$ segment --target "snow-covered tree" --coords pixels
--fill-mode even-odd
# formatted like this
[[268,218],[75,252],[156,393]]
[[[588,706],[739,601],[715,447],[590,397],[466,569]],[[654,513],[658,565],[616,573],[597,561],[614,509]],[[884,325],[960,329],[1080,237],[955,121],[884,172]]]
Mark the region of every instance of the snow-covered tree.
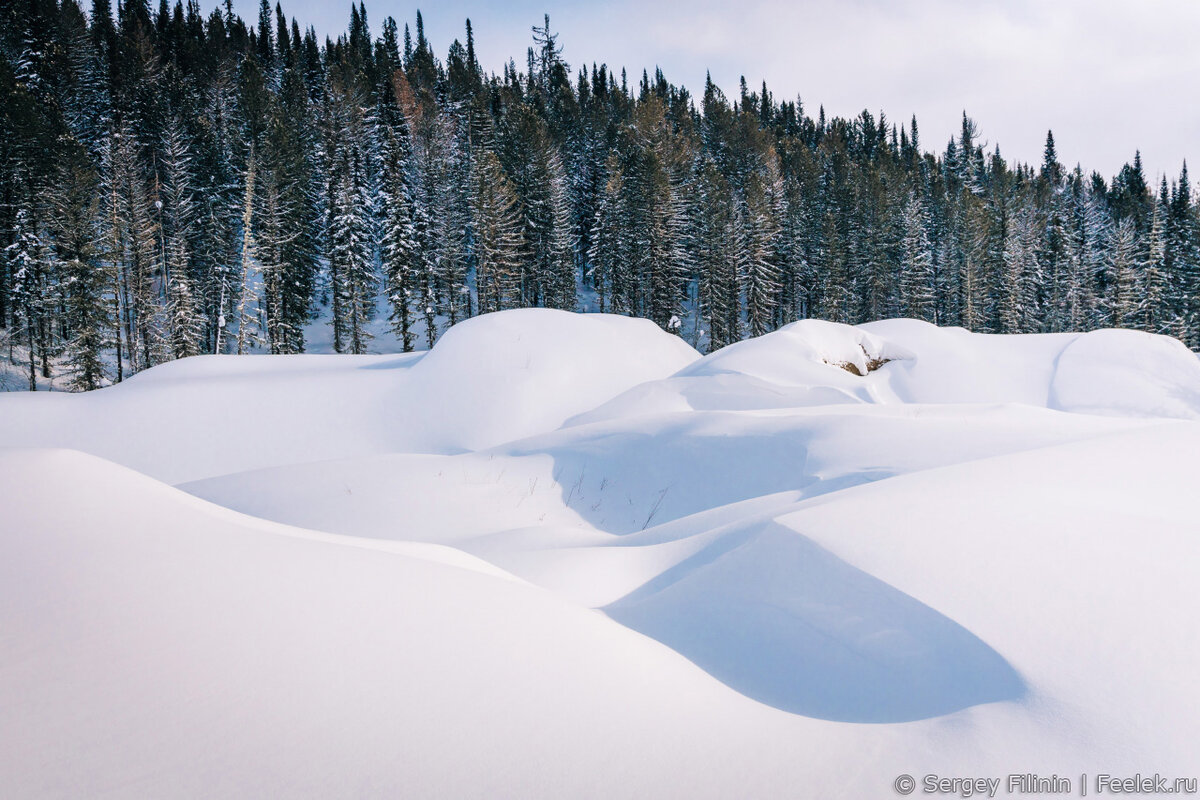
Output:
[[1126,217],[1117,224],[1113,236],[1113,241],[1108,251],[1109,294],[1107,300],[1109,323],[1112,327],[1132,327],[1136,325],[1141,314],[1143,297],[1138,270],[1139,263],[1137,238],[1133,219]]
[[769,331],[775,318],[780,289],[778,259],[780,230],[779,221],[779,209],[776,202],[781,193],[777,175],[772,171],[766,175],[756,174],[752,175],[743,198],[739,198],[737,211],[746,235],[739,239],[738,263],[744,287],[747,325],[751,336],[759,336]]
[[1003,284],[1004,290],[999,303],[999,319],[1002,333],[1016,333],[1029,331],[1032,326],[1038,325],[1039,300],[1042,283],[1042,269],[1039,258],[1038,245],[1039,237],[1038,222],[1031,208],[1023,207],[1014,215],[1005,243],[1003,254],[1005,269]]
[[480,314],[508,308],[519,300],[520,278],[525,246],[522,222],[519,214],[517,197],[496,155],[490,149],[478,152],[475,165],[474,189],[472,206],[476,253],[476,275]]
[[42,293],[46,267],[46,253],[38,222],[29,205],[22,204],[17,210],[11,236],[12,242],[5,249],[4,253],[11,281],[10,291],[15,312],[14,317],[22,325],[28,352],[28,376],[29,390],[34,391],[37,387],[36,349],[40,342],[45,354],[45,340],[39,342],[39,327],[44,326]]
[[905,315],[913,318],[934,321],[934,286],[933,253],[927,232],[927,223],[923,204],[915,192],[910,191],[904,207],[901,273],[901,292],[902,310]]
[[367,326],[373,316],[377,284],[374,267],[373,195],[366,170],[365,155],[357,148],[351,147],[345,155],[331,201],[330,260],[337,311],[341,318],[340,337],[334,339],[337,352],[364,353],[372,336]]
[[1142,301],[1143,313],[1140,322],[1142,329],[1152,333],[1163,333],[1167,329],[1164,323],[1168,288],[1167,280],[1165,216],[1166,212],[1161,203],[1152,200],[1153,206],[1151,225],[1148,235],[1142,270],[1143,279],[1142,283],[1143,293]]
[[415,338],[412,316],[412,297],[420,265],[415,223],[411,171],[411,144],[407,123],[398,111],[396,123],[384,128],[383,167],[380,195],[382,233],[380,247],[386,294],[391,307],[390,320],[405,352],[412,351]]
[[162,149],[162,178],[159,204],[161,257],[166,281],[168,336],[172,356],[179,359],[201,353],[201,330],[203,321],[196,306],[192,277],[191,239],[194,235],[195,209],[191,185],[191,157],[180,120],[175,118],[167,126]]

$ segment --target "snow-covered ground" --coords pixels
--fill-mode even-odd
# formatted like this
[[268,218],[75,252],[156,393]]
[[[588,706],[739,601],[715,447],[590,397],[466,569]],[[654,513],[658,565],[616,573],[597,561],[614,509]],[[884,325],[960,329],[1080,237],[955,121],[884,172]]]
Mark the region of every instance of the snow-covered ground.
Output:
[[155,368],[117,386],[84,395],[0,395],[0,779],[5,797],[891,797],[897,775],[956,777],[1001,777],[1022,772],[1094,782],[1096,774],[1198,777],[1200,732],[1200,521],[1193,510],[1200,469],[1200,361],[1175,340],[1124,331],[1012,337],[978,335],[899,319],[854,328],[809,320],[704,357],[645,320],[523,309],[458,324],[427,355],[199,357]]

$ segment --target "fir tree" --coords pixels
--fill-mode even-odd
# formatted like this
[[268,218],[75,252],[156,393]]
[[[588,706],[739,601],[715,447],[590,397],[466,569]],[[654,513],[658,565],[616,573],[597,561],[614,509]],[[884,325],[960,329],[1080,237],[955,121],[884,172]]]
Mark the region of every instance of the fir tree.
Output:
[[113,344],[113,325],[112,306],[109,296],[111,280],[100,259],[103,239],[99,235],[100,205],[97,195],[97,175],[79,162],[62,165],[51,200],[51,226],[60,273],[62,306],[60,322],[65,341],[66,366],[72,389],[83,391],[99,388],[106,382],[105,352]]
[[242,213],[241,285],[238,294],[237,316],[238,324],[236,344],[236,354],[241,355],[261,339],[261,329],[258,311],[258,295],[259,283],[257,274],[255,233],[254,228],[255,195],[257,180],[255,151],[251,148],[248,158],[244,182],[244,197]]
[[926,230],[927,224],[923,204],[915,192],[910,191],[904,208],[903,223],[904,236],[903,241],[901,296],[903,313],[912,318],[933,321],[934,297],[933,251]]
[[476,275],[480,313],[498,311],[513,305],[519,300],[519,281],[525,246],[516,193],[510,184],[496,155],[490,149],[479,152],[475,167],[472,208],[474,229],[476,234]]
[[780,233],[775,210],[759,177],[755,176],[748,188],[747,196],[740,200],[737,212],[746,235],[740,239],[738,262],[745,289],[746,314],[750,335],[759,336],[769,331],[773,320],[779,290],[777,258],[777,241]]
[[395,123],[384,129],[383,170],[380,196],[382,233],[380,245],[386,292],[391,308],[390,320],[405,352],[413,350],[415,335],[413,331],[411,302],[419,267],[418,244],[415,227],[411,177],[411,145],[406,121],[398,114]]
[[697,201],[699,206],[694,216],[698,225],[694,243],[699,274],[699,303],[708,328],[710,351],[719,349],[740,339],[740,306],[737,274],[736,231],[730,187],[712,159],[708,158],[701,164],[698,177]]
[[1005,269],[1003,285],[1005,290],[999,304],[1000,332],[1005,333],[1016,333],[1028,331],[1037,324],[1042,273],[1042,267],[1038,251],[1037,221],[1030,211],[1023,209],[1016,214],[1006,238],[1003,254]]
[[1165,333],[1164,316],[1167,293],[1165,210],[1159,202],[1153,201],[1153,209],[1150,229],[1148,234],[1142,272],[1143,278],[1143,313],[1139,324],[1142,329],[1152,333]]
[[346,154],[331,200],[330,262],[335,266],[333,291],[339,301],[341,341],[334,341],[338,352],[363,353],[372,336],[367,327],[374,314],[374,302],[376,286],[373,249],[373,199],[366,172],[365,157],[357,147],[351,147]]
[[1137,237],[1133,219],[1126,217],[1118,223],[1114,232],[1108,258],[1109,285],[1110,289],[1108,298],[1109,324],[1113,327],[1134,327],[1142,313],[1141,305],[1143,297],[1138,271]]
[[11,236],[12,242],[4,249],[11,282],[10,290],[15,321],[23,327],[27,353],[29,391],[35,391],[37,386],[36,350],[39,343],[38,328],[42,321],[43,304],[42,293],[46,267],[46,254],[37,220],[28,205],[22,205],[17,211]]
[[166,279],[167,309],[170,348],[174,359],[200,354],[202,320],[196,307],[192,276],[191,241],[194,236],[195,209],[192,195],[190,169],[191,157],[179,120],[175,119],[169,124],[164,139],[162,156],[163,176],[159,202],[161,256]]

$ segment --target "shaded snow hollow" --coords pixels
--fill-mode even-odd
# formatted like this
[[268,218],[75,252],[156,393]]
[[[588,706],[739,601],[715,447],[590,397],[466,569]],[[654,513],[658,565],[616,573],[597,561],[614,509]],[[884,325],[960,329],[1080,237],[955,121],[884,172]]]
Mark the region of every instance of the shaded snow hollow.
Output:
[[7,796],[715,796],[886,797],[896,774],[1195,772],[1200,644],[1188,632],[1199,609],[1200,529],[1187,503],[1200,476],[1200,361],[1175,340],[1127,331],[993,337],[901,319],[854,327],[807,320],[704,357],[650,323],[621,317],[524,309],[479,317],[452,328],[428,355],[200,357],[172,363],[88,395],[0,395],[0,768]]

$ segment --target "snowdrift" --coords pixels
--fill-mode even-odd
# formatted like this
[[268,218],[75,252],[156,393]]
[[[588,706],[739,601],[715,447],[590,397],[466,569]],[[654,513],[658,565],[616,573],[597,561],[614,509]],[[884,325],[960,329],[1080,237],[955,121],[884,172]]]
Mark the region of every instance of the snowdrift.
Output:
[[1200,362],[1175,340],[1124,331],[1005,338],[898,319],[857,328],[807,320],[704,357],[646,322],[528,310],[490,315],[458,325],[426,356],[189,358],[88,396],[0,395],[0,742],[0,771],[12,796],[542,796],[888,796],[894,776],[1195,772],[1200,641],[1189,633],[1200,606],[1200,528],[1188,501],[1200,476]]
[[420,402],[411,407],[410,425],[441,429],[441,450],[455,449],[476,450],[557,428],[568,418],[608,400],[631,386],[673,374],[700,356],[677,336],[668,335],[648,320],[606,315],[585,315],[545,309],[522,309],[476,317],[451,328],[412,372]]
[[941,328],[917,320],[892,320],[855,327],[805,319],[759,338],[737,343],[700,359],[669,378],[640,385],[612,401],[571,420],[571,424],[582,424],[634,414],[695,410],[735,410],[800,407],[852,403],[964,404],[1015,403],[1064,411],[1131,417],[1200,419],[1200,361],[1176,339],[1133,331],[1103,330],[1082,334],[1051,334],[1011,336],[976,334],[957,328]]
[[700,356],[693,349],[648,321],[611,315],[585,315],[529,308],[473,318],[450,330],[430,353],[383,356],[202,356],[172,362],[149,370],[115,386],[82,395],[57,394],[48,398],[17,393],[0,397],[0,443],[9,446],[72,447],[109,459],[171,483],[275,465],[387,452],[456,453],[548,430],[644,381],[668,376]]

